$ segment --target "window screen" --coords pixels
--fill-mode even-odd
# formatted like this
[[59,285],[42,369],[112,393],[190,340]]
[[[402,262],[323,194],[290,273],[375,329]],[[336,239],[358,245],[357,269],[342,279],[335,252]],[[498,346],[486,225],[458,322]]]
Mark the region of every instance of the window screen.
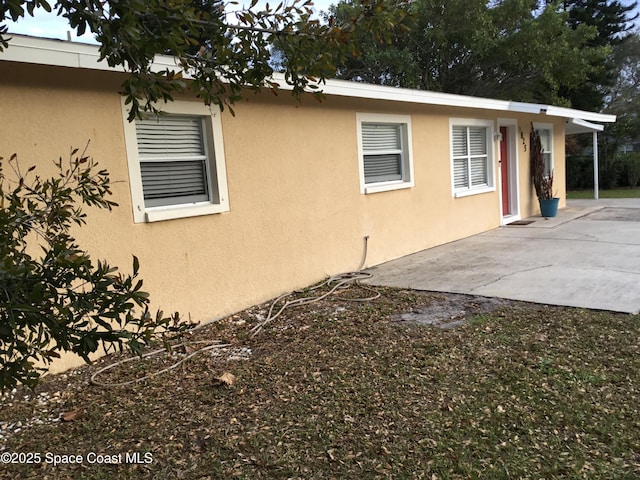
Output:
[[207,149],[204,135],[202,118],[197,117],[175,116],[168,116],[135,121],[145,207],[161,206],[208,201],[210,196]]
[[362,123],[362,138],[364,158],[364,169],[365,183],[374,183],[401,180],[403,179],[403,156],[402,125],[398,124],[366,123]]

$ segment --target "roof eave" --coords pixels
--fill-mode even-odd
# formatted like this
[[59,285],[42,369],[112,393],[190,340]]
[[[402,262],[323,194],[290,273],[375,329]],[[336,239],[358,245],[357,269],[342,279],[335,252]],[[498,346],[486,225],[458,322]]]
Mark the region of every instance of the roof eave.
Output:
[[[367,99],[375,99],[410,103],[479,109],[519,113],[544,114],[548,116],[599,122],[615,122],[616,116],[532,103],[518,102],[395,87],[368,84],[350,81],[332,79],[317,85],[325,95],[333,95]],[[0,53],[0,60],[76,68],[125,72],[122,66],[111,67],[105,61],[101,61],[97,45],[40,38],[21,35],[11,35],[9,48]],[[169,56],[156,56],[152,68],[156,71],[179,68],[177,60]],[[282,74],[275,74],[273,80],[280,84],[280,88],[284,90],[292,89]]]
[[585,121],[582,119],[572,118],[566,120],[566,127],[565,131],[567,135],[571,135],[575,134],[600,132],[604,130],[604,126],[603,125]]

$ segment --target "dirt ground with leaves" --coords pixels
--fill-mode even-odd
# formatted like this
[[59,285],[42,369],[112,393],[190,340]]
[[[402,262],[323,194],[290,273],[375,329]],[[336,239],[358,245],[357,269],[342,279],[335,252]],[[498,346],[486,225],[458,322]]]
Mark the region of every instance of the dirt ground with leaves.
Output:
[[355,286],[315,303],[289,309],[254,337],[250,330],[265,318],[269,304],[257,306],[195,331],[188,342],[208,341],[175,348],[173,352],[119,365],[95,377],[99,383],[123,383],[161,370],[206,346],[211,346],[170,371],[131,385],[101,387],[89,383],[93,374],[125,357],[108,356],[94,365],[47,377],[35,391],[15,391],[0,400],[0,479],[126,479],[130,478],[179,479],[236,478],[258,479],[405,478],[447,479],[489,478],[494,479],[631,479],[640,478],[640,317],[474,297],[380,288],[381,297],[369,302],[351,302],[344,298],[368,295]]

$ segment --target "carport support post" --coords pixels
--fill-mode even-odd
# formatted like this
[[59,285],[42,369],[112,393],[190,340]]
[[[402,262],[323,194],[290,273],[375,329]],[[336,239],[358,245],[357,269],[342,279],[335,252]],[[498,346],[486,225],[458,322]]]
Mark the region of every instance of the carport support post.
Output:
[[598,177],[599,177],[598,173],[599,168],[598,163],[598,140],[597,131],[593,131],[593,151],[594,173],[594,199],[597,200],[599,199],[599,188]]

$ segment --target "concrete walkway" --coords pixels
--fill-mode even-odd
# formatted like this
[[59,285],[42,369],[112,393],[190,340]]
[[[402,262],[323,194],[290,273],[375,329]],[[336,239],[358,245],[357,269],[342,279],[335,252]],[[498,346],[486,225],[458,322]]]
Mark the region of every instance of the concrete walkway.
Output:
[[617,199],[613,200],[573,200],[552,219],[532,217],[533,223],[521,226],[506,226],[481,234],[423,251],[368,269],[374,277],[367,283],[432,291],[470,294],[519,300],[541,303],[636,313],[640,310],[640,199]]

